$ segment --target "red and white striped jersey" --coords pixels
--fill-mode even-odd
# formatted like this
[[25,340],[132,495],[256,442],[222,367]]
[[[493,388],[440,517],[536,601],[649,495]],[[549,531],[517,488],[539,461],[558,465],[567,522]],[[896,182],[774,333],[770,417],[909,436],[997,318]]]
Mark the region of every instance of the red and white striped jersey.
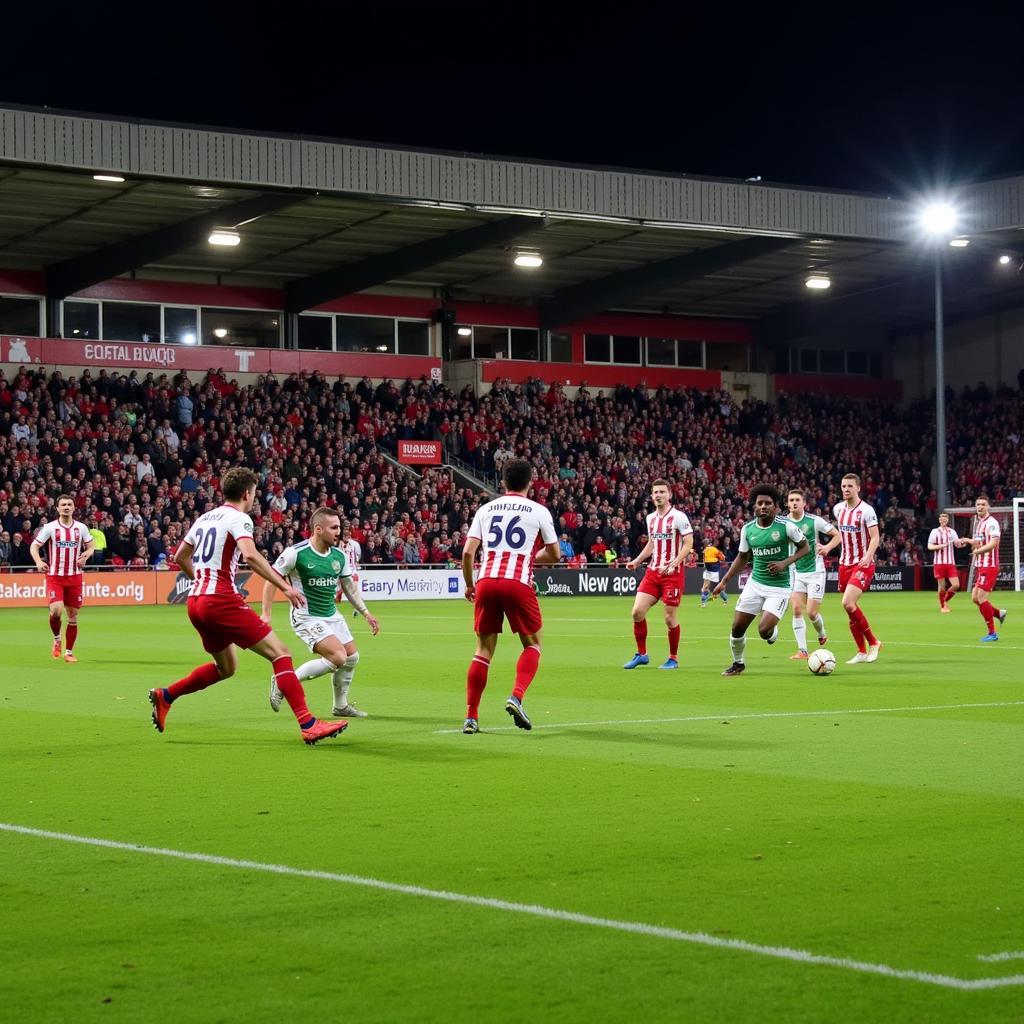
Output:
[[515,580],[530,587],[533,581],[532,573],[535,554],[543,546],[558,541],[550,511],[538,502],[519,494],[510,494],[495,499],[480,507],[474,517],[467,536],[480,541],[483,553],[478,579],[499,578]]
[[686,514],[671,506],[663,516],[656,511],[647,515],[647,531],[649,539],[653,545],[653,551],[649,566],[650,570],[655,571],[659,570],[677,557],[682,547],[684,537],[693,533],[692,527]]
[[834,506],[833,515],[837,523],[841,538],[840,565],[855,565],[866,555],[870,541],[869,527],[878,525],[878,520],[874,508],[861,501],[851,509],[844,500]]
[[934,558],[934,565],[939,566],[955,565],[954,542],[959,539],[957,532],[949,527],[937,527],[929,533],[928,545],[943,545],[933,552]]
[[1001,528],[996,518],[990,514],[984,518],[976,521],[973,535],[975,540],[984,544],[997,540],[996,546],[991,550],[979,555],[974,555],[975,568],[986,568],[999,567],[999,539],[1001,535]]
[[230,595],[239,593],[235,581],[235,575],[241,554],[237,544],[238,539],[245,537],[253,538],[253,524],[250,516],[231,506],[226,504],[199,517],[185,536],[184,542],[193,545],[192,560],[196,575],[191,587],[190,596],[218,594]]
[[362,549],[360,543],[352,537],[348,542],[339,542],[339,546],[346,556],[346,563],[353,573],[358,571],[362,556]]
[[49,543],[47,575],[59,577],[75,577],[83,575],[77,560],[82,550],[92,539],[87,526],[83,522],[73,521],[70,527],[63,526],[58,519],[47,523],[40,529],[34,540],[40,547]]

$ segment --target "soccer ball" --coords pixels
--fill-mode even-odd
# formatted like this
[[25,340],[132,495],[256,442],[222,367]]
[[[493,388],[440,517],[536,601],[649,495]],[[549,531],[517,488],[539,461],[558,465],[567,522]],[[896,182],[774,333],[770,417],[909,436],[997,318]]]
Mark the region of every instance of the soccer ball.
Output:
[[825,649],[819,649],[812,652],[809,656],[806,663],[809,670],[812,674],[819,675],[827,675],[832,673],[836,665],[836,659],[833,653]]

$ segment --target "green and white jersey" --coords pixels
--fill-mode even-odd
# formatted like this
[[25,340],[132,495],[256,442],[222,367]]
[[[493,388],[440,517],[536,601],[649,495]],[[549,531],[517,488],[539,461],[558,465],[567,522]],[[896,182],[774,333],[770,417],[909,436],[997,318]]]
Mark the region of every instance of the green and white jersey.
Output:
[[335,599],[339,578],[351,577],[352,571],[344,553],[340,548],[332,547],[324,554],[319,553],[308,540],[285,548],[274,563],[273,568],[287,579],[289,583],[304,595],[306,600],[306,614],[316,617],[327,618],[337,615]]
[[767,569],[769,563],[781,561],[790,555],[794,547],[804,541],[804,535],[792,520],[776,518],[766,527],[759,526],[756,518],[743,526],[739,546],[739,552],[752,552],[752,578],[762,585],[787,590],[791,589],[790,572],[785,572],[775,575],[770,574]]
[[787,516],[788,521],[795,524],[809,544],[810,549],[808,554],[797,560],[792,567],[796,573],[812,573],[825,571],[824,558],[816,553],[816,546],[819,535],[827,536],[835,531],[835,527],[819,516],[811,514],[805,514],[800,520],[793,520],[791,516]]

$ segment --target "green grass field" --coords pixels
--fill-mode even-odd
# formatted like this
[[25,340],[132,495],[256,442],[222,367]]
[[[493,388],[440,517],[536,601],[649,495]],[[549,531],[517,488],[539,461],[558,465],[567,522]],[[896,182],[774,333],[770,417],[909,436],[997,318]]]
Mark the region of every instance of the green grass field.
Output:
[[[723,680],[731,609],[684,600],[682,671],[659,672],[666,644],[658,608],[651,620],[652,667],[626,674],[620,666],[633,650],[628,598],[552,598],[543,603],[547,633],[541,671],[525,702],[536,728],[517,732],[503,710],[518,644],[506,635],[492,668],[478,736],[462,736],[465,667],[472,650],[469,607],[462,602],[380,603],[381,636],[354,627],[363,656],[351,697],[372,714],[337,740],[305,748],[290,714],[269,712],[266,663],[245,653],[237,677],[175,704],[163,736],[150,726],[147,689],[179,678],[204,658],[182,608],[84,610],[76,666],[50,660],[45,610],[5,611],[0,619],[4,668],[0,690],[0,883],[6,969],[0,977],[0,1004],[11,1021],[279,1021],[296,1016],[361,1021],[1024,1021],[1024,600],[1003,594],[1010,613],[999,644],[978,645],[984,624],[965,595],[942,617],[932,595],[869,594],[863,607],[886,645],[876,665],[845,666],[853,647],[836,597],[824,609],[840,666],[825,680],[787,659],[793,648],[788,619],[774,648],[751,636],[746,675]],[[331,704],[329,677],[306,684],[314,711],[325,714]],[[280,607],[277,628],[305,661]],[[227,861],[174,858],[169,850]],[[83,845],[70,835],[124,846]]]

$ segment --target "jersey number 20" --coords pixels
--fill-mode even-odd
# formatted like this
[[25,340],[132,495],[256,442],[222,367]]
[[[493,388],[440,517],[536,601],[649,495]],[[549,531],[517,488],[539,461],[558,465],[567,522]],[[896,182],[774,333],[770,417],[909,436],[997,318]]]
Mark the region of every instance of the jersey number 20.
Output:
[[193,555],[193,560],[204,563],[209,562],[213,557],[217,536],[215,528],[205,531],[205,538],[203,529],[198,530],[196,536],[196,542]]

